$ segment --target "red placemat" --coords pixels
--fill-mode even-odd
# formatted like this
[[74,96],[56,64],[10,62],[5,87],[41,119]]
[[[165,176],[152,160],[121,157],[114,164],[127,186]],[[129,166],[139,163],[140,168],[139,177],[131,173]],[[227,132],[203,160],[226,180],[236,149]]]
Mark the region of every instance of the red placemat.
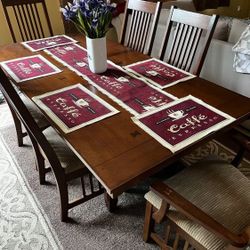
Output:
[[82,77],[102,92],[120,105],[134,115],[140,114],[159,107],[168,103],[176,99],[175,97],[154,87],[149,85],[137,77],[134,76],[120,67],[109,61],[108,62],[108,67],[107,71],[101,74],[97,74],[93,73],[89,70],[86,50],[77,44],[73,44],[68,46],[62,46],[46,50],[46,52]]
[[90,71],[86,76],[90,83],[119,104],[131,113],[135,115],[143,113],[154,109],[171,102],[177,98],[172,95],[158,89],[152,86],[147,85],[145,82],[130,74],[124,70],[120,67],[110,62],[109,61],[107,71],[101,74],[94,74]]
[[192,96],[187,96],[162,107],[157,110],[151,111],[145,114],[132,118],[137,125],[143,129],[164,146],[173,152],[177,151],[200,139],[208,134],[221,128],[236,120],[234,118],[226,114],[198,99]]
[[43,50],[49,48],[50,48],[61,45],[76,43],[77,41],[70,37],[65,35],[58,35],[56,36],[45,38],[34,40],[24,42],[20,43],[33,52]]
[[88,59],[87,50],[77,44],[71,44],[69,45],[65,45],[52,48],[45,50],[45,52],[64,65],[79,75],[83,77],[90,72],[90,70],[88,66]]
[[61,72],[61,70],[51,63],[41,55],[35,55],[28,57],[24,57],[3,62],[0,63],[1,67],[17,82],[20,82],[50,75],[55,74]]
[[66,133],[68,133],[78,129],[94,123],[114,115],[120,112],[114,108],[106,102],[97,96],[80,84],[77,84],[72,86],[61,89],[38,96],[32,98],[37,104],[40,108],[44,110],[53,121]]
[[162,89],[169,87],[183,81],[185,81],[195,77],[195,76],[189,73],[154,58],[151,59],[139,62],[129,65],[125,67],[126,69],[144,79],[150,83]]

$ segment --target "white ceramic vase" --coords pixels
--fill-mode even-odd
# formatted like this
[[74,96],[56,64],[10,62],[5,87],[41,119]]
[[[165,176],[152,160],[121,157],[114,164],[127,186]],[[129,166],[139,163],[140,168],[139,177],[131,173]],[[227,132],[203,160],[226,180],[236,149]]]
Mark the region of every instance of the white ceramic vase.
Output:
[[93,39],[86,37],[86,42],[88,54],[88,58],[89,66],[90,70],[94,73],[102,73],[106,71],[107,69],[107,52],[106,41],[106,37],[98,38]]

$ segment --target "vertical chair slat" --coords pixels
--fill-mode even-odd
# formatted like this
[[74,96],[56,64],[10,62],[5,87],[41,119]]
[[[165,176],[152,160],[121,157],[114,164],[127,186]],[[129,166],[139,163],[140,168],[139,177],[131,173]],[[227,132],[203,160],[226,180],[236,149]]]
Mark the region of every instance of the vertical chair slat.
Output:
[[82,177],[80,178],[81,182],[82,189],[83,197],[85,197],[86,196],[86,192],[85,187],[84,177]]
[[40,2],[42,3],[43,11],[44,11],[45,17],[46,18],[49,31],[51,37],[53,34],[52,26],[51,23],[47,20],[49,20],[49,16],[48,11],[46,7],[45,1]]
[[145,32],[147,28],[147,13],[143,12],[142,21],[142,23],[140,33],[140,43],[138,44],[138,48],[136,50],[140,52],[143,52],[144,47],[143,46],[143,41]]
[[130,22],[129,31],[127,43],[127,47],[128,45],[130,48],[131,44],[131,39],[133,38],[133,34],[132,36],[134,30],[133,29],[134,24],[136,16],[134,15],[136,15],[136,11],[132,10],[131,18]]
[[140,27],[137,34],[137,40],[136,47],[134,49],[137,51],[141,51],[140,46],[141,48],[141,41],[143,37],[143,30],[145,26],[145,12],[141,12],[140,14],[141,16],[139,21],[139,25],[138,26]]
[[27,6],[26,4],[26,10],[28,14],[29,22],[30,20],[30,25],[32,32],[33,35],[33,39],[35,39],[39,36],[37,36],[36,31],[32,18],[31,13],[31,8],[29,3]]
[[32,33],[31,32],[29,20],[28,20],[26,12],[24,6],[27,6],[25,5],[21,5],[22,12],[24,17],[25,23],[25,28],[24,26],[25,30],[27,28],[28,39],[31,40],[33,39]]
[[91,192],[92,194],[94,192],[94,188],[93,183],[92,174],[90,174],[88,175],[90,184]]
[[100,182],[98,180],[98,190],[102,190],[103,188]]
[[33,3],[32,5],[31,3],[31,13],[33,17],[34,23],[36,28],[37,34],[37,38],[41,38],[42,36],[42,34],[41,34],[38,26],[37,19],[38,18],[35,13],[34,8],[35,8]]
[[[25,39],[22,28],[21,26],[19,17],[17,13],[16,6],[11,7],[13,8],[14,14],[17,21],[17,22],[20,32],[22,40],[26,40]],[[15,35],[13,41],[16,42],[16,40]],[[10,27],[12,27],[11,25]],[[12,34],[14,35],[14,33]]]
[[183,24],[182,25],[182,30],[181,34],[180,45],[178,49],[178,53],[176,58],[176,62],[175,64],[177,67],[181,64],[183,60],[183,56],[185,55],[186,37],[188,28],[187,25]]
[[193,47],[190,54],[189,61],[186,68],[187,71],[190,71],[192,65],[193,59],[194,61],[195,54],[197,50],[199,43],[200,38],[202,33],[202,30],[197,28],[196,38],[195,36]]
[[179,27],[178,31],[178,35],[177,40],[175,44],[175,52],[173,60],[173,64],[176,65],[178,64],[178,62],[180,51],[182,47],[183,38],[182,35],[184,27],[184,24],[180,24]]
[[183,69],[186,70],[188,69],[191,62],[191,58],[193,47],[195,46],[195,42],[197,35],[198,29],[195,27],[193,27],[192,34],[192,36],[189,42],[190,45],[188,50],[187,53],[187,58],[185,66],[184,65]]
[[138,13],[137,24],[136,22],[135,33],[136,34],[135,37],[133,49],[135,50],[138,50],[138,47],[140,43],[140,38],[141,32],[140,28],[141,26],[143,13],[140,10]]
[[21,10],[21,6],[19,4],[17,7],[19,15],[21,21],[21,25],[23,32],[24,30],[25,40],[26,40],[30,39],[28,38],[28,34],[26,30],[25,25],[23,18],[23,14]]
[[135,49],[137,36],[138,35],[137,31],[138,33],[138,25],[140,17],[140,12],[136,11],[135,12],[135,16],[134,20],[133,27],[131,27],[131,40],[130,47],[133,49]]
[[142,53],[144,49],[146,44],[148,33],[148,29],[146,29],[146,27],[149,27],[150,23],[151,15],[148,13],[146,13],[146,21],[145,29],[143,35],[142,45],[142,49],[141,51]]
[[190,52],[192,48],[193,44],[193,40],[195,39],[196,33],[196,29],[192,26],[190,26],[189,29],[189,31],[187,43],[187,47],[185,52],[185,56],[180,68],[183,69],[185,69],[187,64],[188,64],[188,63]]
[[179,28],[180,24],[178,23],[176,26],[173,40],[170,51],[168,60],[170,64],[173,64],[174,61],[174,57],[176,52],[178,40],[179,34]]
[[26,21],[26,14],[24,10],[23,5],[18,5],[19,11],[19,15],[21,18],[22,27],[26,37],[25,39],[27,40],[31,40],[30,35],[30,31],[28,29],[28,21]]
[[182,49],[181,59],[178,64],[177,67],[179,68],[183,68],[183,64],[184,66],[187,60],[187,55],[186,57],[188,49],[188,48],[190,44],[189,43],[190,38],[192,34],[192,25],[191,27],[187,25],[185,25],[185,36]]
[[36,14],[38,18],[38,22],[40,30],[42,34],[42,38],[44,38],[45,37],[44,32],[43,30],[41,21],[39,13],[37,7],[37,5],[34,5]]
[[138,51],[143,52],[144,52],[145,45],[145,41],[147,34],[146,35],[148,28],[148,21],[149,17],[148,13],[144,13],[143,24],[141,30],[141,40],[140,45]]

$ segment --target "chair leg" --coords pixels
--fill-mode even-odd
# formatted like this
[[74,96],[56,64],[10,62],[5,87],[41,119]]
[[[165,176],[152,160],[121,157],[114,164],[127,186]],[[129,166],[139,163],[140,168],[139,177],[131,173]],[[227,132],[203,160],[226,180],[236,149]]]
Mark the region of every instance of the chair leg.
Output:
[[46,174],[47,172],[45,166],[45,160],[43,156],[42,156],[40,152],[39,152],[37,156],[37,166],[39,174],[39,179],[40,185],[42,185],[46,184]]
[[153,205],[151,203],[147,202],[146,204],[145,217],[143,233],[143,240],[146,242],[148,242],[150,238],[150,234],[153,230],[155,223],[152,217],[153,211]]
[[189,242],[187,241],[185,241],[185,246],[184,244],[183,250],[188,250],[189,246]]
[[179,242],[179,233],[176,233],[175,241],[174,242],[173,246],[173,250],[177,250]]
[[238,152],[234,159],[231,161],[231,164],[237,168],[241,162],[243,158],[245,152],[245,148],[243,147],[241,147]]
[[12,115],[14,122],[16,130],[18,145],[19,147],[23,146],[23,137],[26,136],[26,133],[23,133],[22,129],[22,125],[19,119],[16,115],[14,111],[11,110]]
[[33,136],[29,134],[29,136],[31,140],[33,148],[33,150],[35,154],[36,166],[36,170],[38,170],[39,176],[39,181],[41,185],[47,184],[46,183],[46,173],[50,171],[50,168],[48,169],[45,168],[45,160],[36,141],[34,140]]
[[62,183],[58,183],[59,191],[60,195],[61,211],[61,221],[63,222],[67,222],[68,220],[68,211],[69,205],[68,207],[69,202],[68,191],[68,187],[66,182],[64,183],[60,182]]
[[170,235],[171,229],[170,225],[166,225],[165,232],[165,236],[164,234],[165,238],[166,243],[168,243]]

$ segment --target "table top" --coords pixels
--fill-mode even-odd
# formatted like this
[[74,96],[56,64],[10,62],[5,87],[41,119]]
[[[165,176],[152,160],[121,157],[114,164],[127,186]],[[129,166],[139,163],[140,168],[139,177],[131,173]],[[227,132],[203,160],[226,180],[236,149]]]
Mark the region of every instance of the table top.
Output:
[[[70,133],[65,134],[48,118],[66,140],[73,150],[100,182],[104,187],[111,197],[116,197],[131,186],[157,172],[161,169],[196,147],[222,133],[246,119],[250,117],[250,99],[242,96],[203,79],[197,77],[170,87],[166,89],[168,93],[180,98],[188,95],[192,95],[228,114],[236,118],[235,122],[218,131],[211,133],[200,140],[181,150],[174,154],[133,123],[131,119],[132,115],[109,98],[92,86],[85,80],[61,64],[45,53],[40,51],[37,54],[41,54],[63,71],[61,73],[24,82],[17,84],[24,93],[30,98],[39,95],[78,83],[82,83],[86,87],[120,111],[120,113],[116,115]],[[107,41],[108,58],[116,64],[123,66],[149,58],[149,57],[138,52],[133,51],[117,43]],[[8,60],[36,54],[29,51],[20,44],[13,44],[0,47],[0,61]],[[82,41],[82,44],[85,48],[85,43],[84,38],[75,36],[76,40]]]

